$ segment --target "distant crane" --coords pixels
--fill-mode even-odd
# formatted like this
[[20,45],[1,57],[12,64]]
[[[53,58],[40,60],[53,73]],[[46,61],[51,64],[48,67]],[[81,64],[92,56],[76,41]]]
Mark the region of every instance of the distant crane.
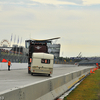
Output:
[[77,58],[81,58],[82,57],[82,53],[80,52],[77,57]]

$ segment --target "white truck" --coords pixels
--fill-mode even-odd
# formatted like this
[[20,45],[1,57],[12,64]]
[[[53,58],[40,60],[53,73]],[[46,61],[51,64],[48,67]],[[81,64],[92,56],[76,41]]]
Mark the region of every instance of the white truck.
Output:
[[32,56],[31,63],[31,67],[30,72],[31,70],[31,75],[36,74],[41,74],[39,73],[43,74],[47,74],[49,77],[51,73],[52,75],[53,71],[53,65],[54,59],[54,55],[45,53],[33,53]]

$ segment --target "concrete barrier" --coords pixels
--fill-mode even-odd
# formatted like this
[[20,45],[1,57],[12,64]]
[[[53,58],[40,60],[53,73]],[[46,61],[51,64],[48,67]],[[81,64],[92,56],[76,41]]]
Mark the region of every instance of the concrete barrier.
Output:
[[[27,69],[28,67],[28,63],[11,63],[12,65],[10,67],[11,71],[13,69]],[[7,62],[5,63],[1,63],[0,61],[0,71],[4,70],[8,70],[8,63]]]
[[17,87],[13,89],[6,91],[0,93],[0,100],[53,100],[60,96],[61,95],[69,89],[76,83],[86,76],[90,71],[91,68],[87,68],[87,69],[80,70],[73,72],[72,72],[68,74],[63,75],[58,77],[47,79],[43,81],[37,82],[32,84],[24,85],[26,86]]

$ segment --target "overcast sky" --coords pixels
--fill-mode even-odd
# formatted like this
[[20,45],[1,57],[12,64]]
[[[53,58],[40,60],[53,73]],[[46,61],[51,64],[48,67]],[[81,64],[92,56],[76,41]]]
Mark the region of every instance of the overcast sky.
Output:
[[10,41],[11,37],[12,33],[13,34],[12,39],[12,45],[16,34],[16,39],[15,44],[16,42],[17,44],[18,38],[18,36],[20,41],[22,36],[22,41],[21,45],[24,45],[25,40],[30,38],[37,39],[46,39],[56,37],[61,37],[58,41],[54,41],[52,42],[60,43],[61,47],[60,56],[69,57],[74,57],[78,55],[81,51],[83,57],[92,56],[100,56],[100,0],[0,0],[0,42],[4,39],[6,39]]

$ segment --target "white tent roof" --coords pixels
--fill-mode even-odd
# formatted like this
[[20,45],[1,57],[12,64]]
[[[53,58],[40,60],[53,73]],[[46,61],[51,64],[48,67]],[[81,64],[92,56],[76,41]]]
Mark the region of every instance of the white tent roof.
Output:
[[12,48],[0,48],[1,49],[2,49],[10,51]]

